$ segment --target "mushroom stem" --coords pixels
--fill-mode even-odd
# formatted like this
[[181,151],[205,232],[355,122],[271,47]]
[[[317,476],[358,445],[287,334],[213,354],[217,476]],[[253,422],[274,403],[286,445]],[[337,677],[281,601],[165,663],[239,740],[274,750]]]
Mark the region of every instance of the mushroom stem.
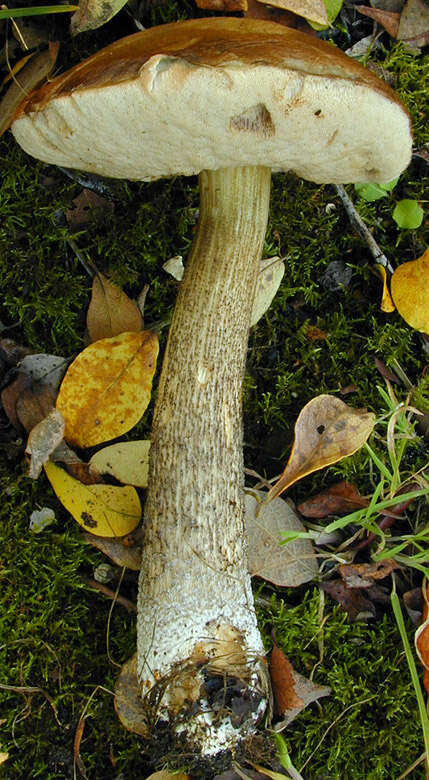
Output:
[[[257,627],[247,563],[244,511],[241,397],[251,310],[268,217],[271,173],[268,168],[256,166],[207,171],[200,173],[200,214],[198,228],[178,295],[162,369],[153,422],[143,553],[138,600],[138,676],[146,702],[154,701],[162,688],[163,697],[156,716],[176,723],[190,735],[202,753],[211,754],[230,747],[251,730],[265,709],[263,647]],[[209,694],[220,677],[223,681],[217,696]],[[198,708],[206,713],[195,717]],[[224,693],[234,688],[234,696]]]

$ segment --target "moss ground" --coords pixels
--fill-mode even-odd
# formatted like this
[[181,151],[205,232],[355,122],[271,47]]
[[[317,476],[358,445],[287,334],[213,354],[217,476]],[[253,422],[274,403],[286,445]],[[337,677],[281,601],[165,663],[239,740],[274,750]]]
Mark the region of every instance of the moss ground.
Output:
[[[103,556],[83,543],[79,528],[60,506],[43,476],[35,484],[26,477],[21,445],[0,440],[1,455],[0,550],[0,684],[40,688],[40,692],[20,693],[0,688],[0,747],[11,755],[0,771],[6,780],[74,778],[73,741],[77,723],[92,694],[80,748],[90,780],[145,777],[151,761],[140,739],[124,731],[114,715],[111,691],[120,665],[134,652],[136,618],[118,605],[113,609],[109,633],[109,659],[106,636],[110,603],[84,583]],[[244,402],[246,466],[272,476],[279,471],[292,441],[294,420],[301,407],[316,394],[355,384],[349,403],[381,412],[375,356],[389,364],[396,358],[413,383],[418,383],[427,360],[419,337],[397,316],[379,312],[380,284],[371,272],[369,251],[350,228],[335,190],[302,182],[291,176],[275,176],[266,257],[280,252],[286,257],[287,274],[271,309],[251,332]],[[424,751],[417,712],[398,632],[389,611],[371,624],[351,624],[327,597],[324,612],[327,619],[321,632],[318,588],[266,592],[273,601],[260,609],[260,624],[268,638],[272,629],[297,670],[308,676],[319,660],[318,638],[323,634],[324,655],[314,674],[314,681],[332,686],[332,695],[307,709],[284,734],[294,763],[309,780],[361,778],[372,780],[397,777]],[[70,356],[82,349],[90,280],[68,242],[69,230],[53,219],[54,213],[69,206],[81,187],[58,171],[28,158],[8,135],[0,139],[0,272],[1,286],[0,319],[7,335],[35,350]],[[172,255],[186,254],[192,240],[198,197],[195,179],[146,184],[113,182],[115,210],[108,224],[90,226],[73,237],[81,253],[122,284],[132,297],[148,282],[147,323],[169,320],[178,284],[162,271],[162,263]],[[394,202],[404,197],[424,200],[427,164],[416,156],[390,197],[376,203],[359,202],[359,210],[393,265],[418,257],[428,244],[427,222],[417,231],[399,231],[391,218]],[[427,144],[427,62],[396,45],[382,63],[398,77],[398,88],[413,117],[416,147]],[[351,477],[364,493],[370,489],[367,459],[360,454],[335,468],[306,479],[290,493],[296,499],[328,484],[339,475]],[[324,290],[319,280],[331,260],[344,260],[353,272],[350,286],[334,293]],[[56,524],[37,537],[28,531],[30,511],[45,505],[55,508]],[[70,50],[71,62],[115,36],[111,24],[94,36],[85,35]],[[188,4],[170,3],[150,12],[156,23],[195,13]],[[312,342],[307,335],[308,325],[316,326],[328,336]],[[409,469],[419,466],[426,454],[418,450]],[[131,599],[136,592],[133,577],[124,587]],[[150,429],[150,408],[140,426],[144,433]],[[411,777],[424,778],[423,768],[417,768]],[[410,587],[418,581],[406,572]]]

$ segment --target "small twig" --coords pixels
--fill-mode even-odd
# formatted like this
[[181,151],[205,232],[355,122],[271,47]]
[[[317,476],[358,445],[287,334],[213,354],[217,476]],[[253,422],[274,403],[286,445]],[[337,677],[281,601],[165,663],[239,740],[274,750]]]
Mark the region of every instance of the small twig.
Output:
[[137,608],[135,603],[120,595],[116,595],[115,591],[102,584],[91,578],[83,578],[88,586],[100,592],[104,595],[113,600],[115,600],[123,606],[129,611],[137,612]]
[[390,263],[382,252],[372,235],[369,229],[360,216],[351,200],[342,185],[334,185],[337,192],[341,199],[351,223],[363,240],[366,242],[375,261],[385,267],[388,272],[392,275],[394,270]]

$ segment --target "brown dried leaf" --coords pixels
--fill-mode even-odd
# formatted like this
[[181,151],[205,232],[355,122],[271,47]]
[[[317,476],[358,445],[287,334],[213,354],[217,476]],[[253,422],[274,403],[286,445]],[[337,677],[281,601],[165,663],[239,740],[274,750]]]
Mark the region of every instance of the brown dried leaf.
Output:
[[66,210],[66,219],[69,226],[75,230],[94,222],[99,222],[104,218],[110,216],[114,210],[114,205],[112,201],[101,196],[92,190],[84,188],[78,196],[73,199],[74,207]]
[[316,326],[308,325],[305,329],[305,336],[308,340],[313,341],[322,340],[322,341],[326,340],[330,335],[324,331],[323,331]]
[[429,308],[427,298],[427,290],[429,286],[429,248],[418,259],[404,263],[396,268],[393,274],[391,282],[391,291],[393,300],[399,313],[408,324],[413,328],[424,333],[429,333]]
[[391,37],[396,39],[398,36],[400,18],[400,14],[396,12],[386,11],[376,8],[368,7],[363,5],[359,5],[355,8],[364,15],[373,19],[385,29]]
[[16,110],[22,101],[30,91],[38,86],[52,73],[57,57],[59,49],[59,43],[52,41],[47,49],[34,55],[25,65],[14,79],[8,90],[2,98],[0,102],[0,136],[8,129],[12,122]]
[[282,9],[267,6],[258,0],[247,0],[248,10],[244,12],[244,16],[249,18],[267,20],[293,28],[305,29],[310,34],[316,34],[309,26],[305,20],[297,16],[293,13]]
[[338,602],[343,610],[347,613],[350,619],[354,621],[361,615],[365,615],[371,617],[375,617],[375,610],[374,606],[370,600],[366,598],[358,588],[348,588],[346,584],[340,580],[336,579],[321,584],[322,589],[330,595],[332,599]]
[[247,11],[248,5],[246,0],[196,0],[196,4],[198,8],[219,12],[226,12],[231,13]]
[[109,338],[125,332],[141,332],[143,327],[142,315],[136,304],[122,291],[120,287],[110,282],[108,278],[99,273],[94,278],[92,288],[92,295],[87,314],[87,327],[90,341],[94,342],[100,339]]
[[383,579],[389,575],[394,570],[402,567],[392,559],[386,559],[374,563],[352,564],[343,564],[339,566],[339,572],[347,587],[350,588],[368,588],[372,587],[375,581]]
[[369,506],[369,500],[361,496],[357,488],[352,484],[346,481],[342,481],[333,485],[307,500],[301,503],[297,507],[298,511],[305,517],[314,518],[324,518],[332,514],[336,514],[349,513],[357,509]]
[[274,641],[270,664],[270,670],[273,692],[277,710],[284,720],[282,726],[288,725],[306,706],[324,696],[329,695],[331,691],[330,687],[317,685],[296,672],[284,653],[280,650]]
[[415,634],[415,648],[420,661],[425,670],[424,677],[424,685],[427,692],[429,693],[429,582],[425,578],[422,589],[424,601],[422,620],[422,624],[417,630]]
[[419,48],[429,44],[429,7],[424,0],[407,0],[401,14],[397,38],[400,40],[412,43]]
[[84,31],[96,29],[103,25],[115,16],[122,8],[126,3],[127,0],[79,0],[79,9],[72,15],[70,27],[72,36],[78,34]]
[[112,560],[117,566],[129,568],[134,571],[139,571],[141,567],[141,545],[128,546],[124,544],[124,540],[106,537],[97,536],[84,532],[83,536],[87,542],[96,547]]
[[186,774],[180,773],[170,773],[164,770],[161,770],[150,775],[146,780],[190,780],[190,776]]
[[281,587],[296,587],[317,577],[318,573],[317,560],[313,550],[311,541],[307,539],[295,539],[282,546],[280,543],[283,533],[290,530],[305,531],[304,527],[295,513],[284,500],[279,498],[262,508],[257,516],[258,502],[264,499],[266,493],[254,490],[245,495],[245,519],[248,542],[248,566],[251,576],[257,576]]
[[90,345],[81,352],[69,368],[62,383],[57,401],[57,408],[61,411],[66,423],[66,439],[72,446],[87,447],[118,437],[132,428],[142,416],[149,402],[158,349],[158,338],[151,330],[138,333],[127,332],[111,338],[102,339]]
[[26,446],[25,453],[30,456],[30,460],[28,476],[33,479],[37,479],[41,472],[43,465],[48,461],[51,454],[63,439],[65,427],[64,419],[58,410],[52,409],[47,416],[34,427],[30,432]]
[[137,652],[128,661],[123,664],[115,685],[115,694],[114,703],[116,714],[123,725],[126,729],[143,737],[147,737],[149,733],[147,723],[145,712],[142,701],[139,685],[137,678]]
[[260,0],[260,2],[264,2],[264,4],[292,12],[293,13],[308,20],[327,27],[329,26],[329,17],[323,0]]
[[289,460],[280,478],[267,494],[266,503],[283,492],[298,480],[311,473],[338,461],[354,453],[365,443],[372,431],[375,423],[375,415],[364,410],[352,408],[336,397],[328,395],[319,395],[311,400],[301,411],[295,424],[295,440]]

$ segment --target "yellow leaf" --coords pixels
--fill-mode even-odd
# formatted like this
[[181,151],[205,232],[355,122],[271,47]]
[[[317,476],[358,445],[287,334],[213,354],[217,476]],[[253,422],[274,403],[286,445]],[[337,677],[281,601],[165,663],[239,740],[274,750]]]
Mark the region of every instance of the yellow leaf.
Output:
[[89,337],[91,342],[117,335],[124,332],[140,332],[143,327],[141,312],[137,306],[123,291],[120,287],[110,282],[108,278],[99,273],[94,278],[92,288],[92,295],[87,314],[87,326]]
[[391,297],[387,284],[387,275],[386,268],[380,264],[376,264],[375,268],[378,275],[381,279],[383,284],[382,300],[380,306],[381,311],[388,313],[393,312],[396,308]]
[[393,300],[399,313],[411,327],[424,333],[429,333],[429,308],[428,299],[429,279],[429,248],[418,259],[400,265],[393,274],[391,282],[391,292]]
[[120,482],[138,487],[146,488],[148,477],[150,440],[141,440],[139,441],[122,442],[105,447],[93,455],[89,462],[89,469],[92,474],[108,474],[115,477]]
[[88,447],[118,437],[132,428],[142,416],[150,400],[152,382],[158,351],[158,340],[156,334],[150,331],[145,331],[138,333],[124,333],[111,338],[99,340],[82,351],[68,369],[60,388],[56,406],[63,416],[66,424],[65,439],[71,446]]
[[327,27],[329,26],[329,17],[323,0],[260,0],[258,1],[263,2],[268,5],[290,11],[299,16]]
[[64,470],[52,462],[48,462],[44,467],[47,476],[58,498],[66,509],[81,526],[91,533],[98,536],[113,537],[120,537],[132,532],[137,526],[141,517],[141,506],[137,491],[131,486],[118,487],[105,484],[95,484],[87,485],[80,482],[71,476]]
[[278,496],[294,483],[305,476],[340,460],[354,453],[365,443],[374,428],[375,415],[364,410],[348,407],[345,403],[333,396],[327,395],[319,395],[311,400],[301,411],[295,424],[295,440],[289,460],[280,478],[268,493],[263,503],[267,503]]
[[162,771],[156,772],[147,777],[146,780],[190,780],[189,775],[181,773],[171,773],[167,771],[163,770]]

